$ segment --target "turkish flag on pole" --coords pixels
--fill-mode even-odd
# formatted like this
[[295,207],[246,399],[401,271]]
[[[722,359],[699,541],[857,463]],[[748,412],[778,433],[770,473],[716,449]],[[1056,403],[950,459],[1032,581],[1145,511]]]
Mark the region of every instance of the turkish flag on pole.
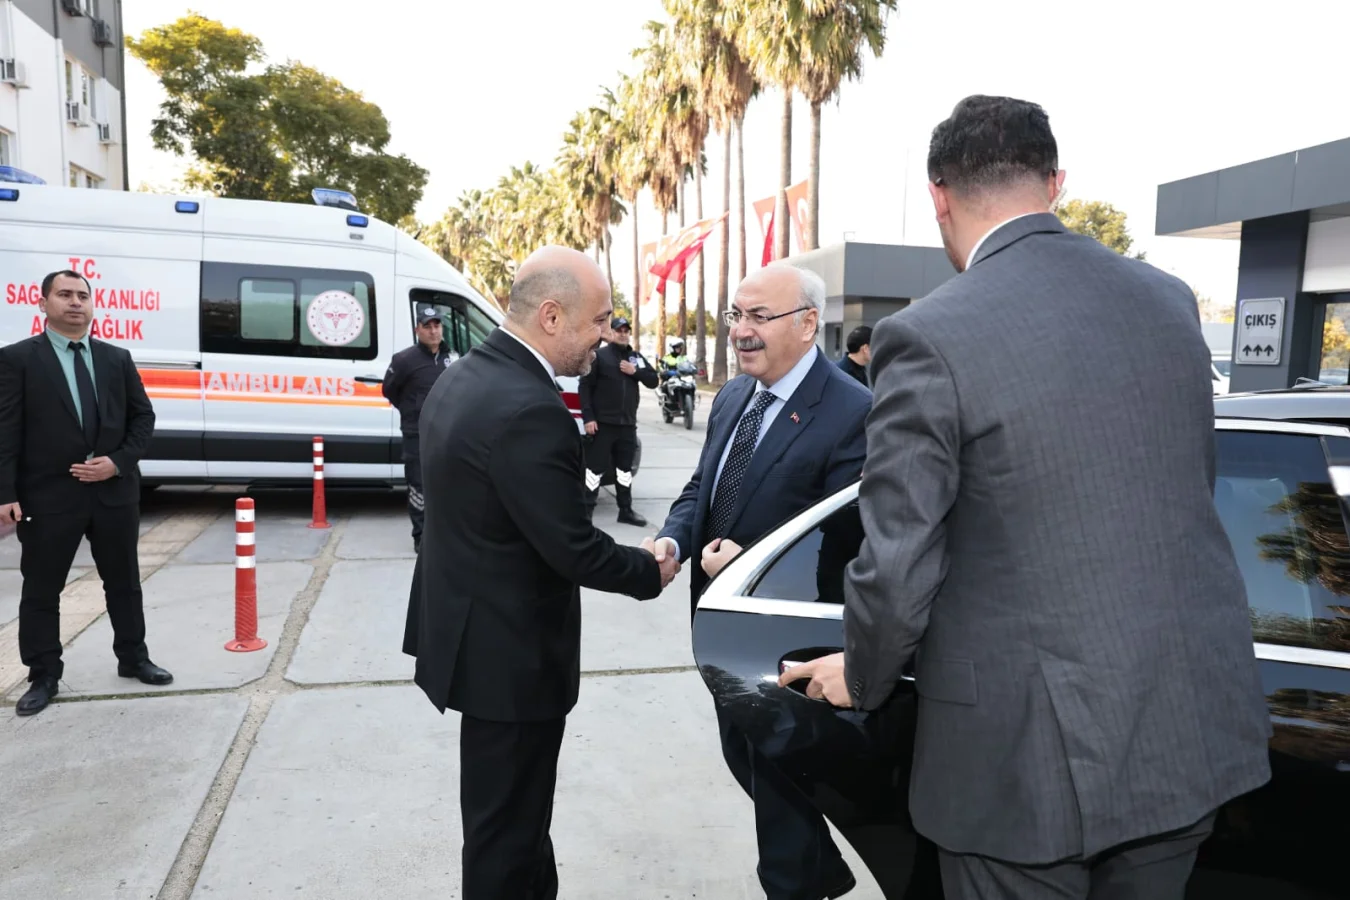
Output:
[[681,231],[667,244],[659,250],[656,260],[649,268],[649,272],[657,277],[656,292],[664,297],[666,280],[682,281],[691,262],[700,253],[707,238],[715,226],[728,214],[724,213],[716,217],[697,222]]
[[773,261],[773,251],[776,199],[773,195],[769,197],[756,201],[752,204],[764,235],[764,242],[762,255],[761,266],[767,265]]

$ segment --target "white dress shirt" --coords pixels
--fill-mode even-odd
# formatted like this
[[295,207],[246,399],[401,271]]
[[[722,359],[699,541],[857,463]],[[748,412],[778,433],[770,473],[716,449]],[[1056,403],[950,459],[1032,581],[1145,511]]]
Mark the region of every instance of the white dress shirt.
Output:
[[550,379],[556,383],[556,374],[553,367],[546,358],[542,355],[531,345],[519,336],[512,332],[509,327],[503,326],[499,329],[514,339],[528,349],[544,368]]
[[967,256],[965,268],[968,269],[975,258],[980,248],[990,235],[1007,224],[1020,218],[1030,215],[1034,215],[1039,213],[1023,213],[1004,220],[988,230],[977,242]]
[[[770,404],[764,413],[755,441],[756,448],[782,409],[804,380],[816,360],[819,350],[815,344],[810,349],[786,375],[770,386],[758,383],[750,401],[742,412],[742,416],[752,408],[755,396],[766,390],[772,393],[777,399]],[[736,428],[733,427],[718,464],[710,497],[715,499],[722,471],[728,458],[735,439]],[[678,545],[672,538],[671,543],[676,543],[676,557],[682,558]],[[738,428],[740,419],[736,421]]]

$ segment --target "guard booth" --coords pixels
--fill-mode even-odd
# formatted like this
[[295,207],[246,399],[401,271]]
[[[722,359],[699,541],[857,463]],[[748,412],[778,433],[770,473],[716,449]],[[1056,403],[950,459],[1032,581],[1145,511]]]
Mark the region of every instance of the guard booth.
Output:
[[860,325],[874,326],[880,319],[907,306],[914,299],[923,297],[957,273],[942,248],[851,242],[845,242],[790,257],[785,261],[817,273],[825,280],[827,299],[823,326],[818,339],[819,345],[829,358],[837,360],[843,356],[848,333]]
[[1346,385],[1350,369],[1350,139],[1344,139],[1160,185],[1157,194],[1156,234],[1240,240],[1238,284],[1233,332],[1230,392],[1290,387],[1301,377]]

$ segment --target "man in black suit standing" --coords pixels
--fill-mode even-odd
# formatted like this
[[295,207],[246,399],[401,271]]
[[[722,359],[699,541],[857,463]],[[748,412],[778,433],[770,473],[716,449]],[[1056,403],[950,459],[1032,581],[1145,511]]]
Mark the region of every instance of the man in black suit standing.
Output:
[[846,344],[847,353],[837,364],[841,371],[870,388],[868,369],[871,359],[871,342],[872,330],[869,326],[863,325],[852,330],[848,336]]
[[139,461],[150,445],[156,417],[129,352],[88,336],[94,308],[88,281],[74,271],[61,271],[44,278],[40,306],[48,321],[43,333],[0,349],[0,521],[15,522],[22,547],[19,643],[22,662],[29,667],[30,686],[15,709],[21,717],[42,711],[56,694],[63,671],[59,598],[82,537],[87,537],[105,593],[119,675],[155,685],[170,684],[172,675],[148,660],[137,550],[139,531]]
[[415,680],[438,710],[461,711],[461,783],[463,900],[550,900],[558,895],[558,880],[549,832],[558,757],[566,718],[579,696],[580,586],[647,599],[657,596],[678,570],[673,559],[660,566],[650,550],[621,546],[593,526],[587,511],[581,438],[555,378],[587,374],[612,314],[609,285],[600,269],[581,252],[546,246],[522,263],[512,288],[507,322],[438,379],[426,399],[420,421],[424,467],[425,528],[410,600],[403,651],[417,657]]

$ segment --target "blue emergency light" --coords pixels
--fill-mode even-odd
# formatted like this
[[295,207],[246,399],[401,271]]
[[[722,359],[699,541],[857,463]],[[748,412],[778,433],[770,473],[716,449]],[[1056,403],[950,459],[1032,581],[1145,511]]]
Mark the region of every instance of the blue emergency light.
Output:
[[46,184],[45,180],[31,173],[12,166],[0,166],[0,182],[7,182],[25,184],[42,185]]
[[347,216],[347,224],[351,227],[355,227],[364,228],[368,226],[368,217],[364,215],[353,214]]
[[175,204],[175,209],[176,213],[195,214],[199,211],[199,203],[196,201],[177,201]]
[[0,190],[0,201],[16,201],[19,197],[19,189],[5,188]]
[[311,194],[314,201],[317,205],[326,206],[349,210],[353,212],[360,212],[355,196],[350,192],[327,188],[314,188]]

